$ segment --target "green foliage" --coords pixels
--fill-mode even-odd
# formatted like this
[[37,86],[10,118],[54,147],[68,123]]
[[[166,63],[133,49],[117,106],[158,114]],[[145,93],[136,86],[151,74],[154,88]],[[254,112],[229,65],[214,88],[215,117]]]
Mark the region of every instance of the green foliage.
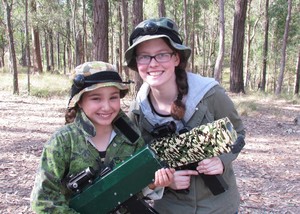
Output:
[[[53,37],[53,52],[54,66],[53,70],[58,70],[62,67],[64,50],[68,54],[66,58],[71,64],[71,70],[74,65],[76,41],[75,43],[75,36],[83,33],[83,1],[65,0],[50,1],[44,0],[34,0],[37,4],[37,10],[34,14],[29,3],[29,28],[36,26],[39,30],[44,69],[46,66],[46,40],[50,46],[50,31]],[[194,61],[194,65],[197,69],[198,73],[206,75],[211,75],[217,56],[218,46],[219,2],[212,0],[195,0],[191,1],[186,1],[187,5],[187,22],[188,36],[195,32],[195,41],[194,46],[195,50]],[[277,0],[275,1],[270,1],[269,14],[270,23],[269,34],[269,48],[267,66],[267,88],[274,88],[280,66],[281,48],[287,10],[287,0]],[[258,20],[253,40],[250,47],[249,70],[251,75],[250,83],[253,87],[260,80],[262,67],[262,56],[264,40],[264,14],[265,0],[257,1],[252,0],[250,6],[250,17],[247,18],[251,25],[251,36],[254,23]],[[285,78],[283,88],[285,94],[287,90],[287,85],[292,86],[295,73],[295,65],[299,47],[300,31],[299,25],[300,19],[300,15],[299,10],[300,0],[293,0],[292,13],[288,38],[285,74],[289,79]],[[24,35],[25,25],[25,11],[24,0],[20,1],[14,1],[12,16],[12,22],[15,41],[14,41],[18,63],[22,65],[22,60],[25,55],[24,49],[25,45],[25,39]],[[109,0],[110,10],[109,21],[109,38],[111,38],[109,45],[109,49],[114,53],[109,53],[110,57],[109,61],[116,63],[117,53],[116,49],[121,45],[120,40],[120,35],[124,33],[120,27],[121,23],[119,12],[119,7],[122,3],[118,0]],[[235,10],[235,1],[225,1],[225,52],[223,66],[223,81],[229,88],[229,72],[232,40],[233,21],[233,17]],[[184,37],[184,1],[180,0],[165,0],[166,15],[176,21],[179,27],[180,34]],[[93,0],[85,0],[86,18],[87,46],[85,59],[91,60],[90,54],[93,49],[92,39],[93,37]],[[0,57],[6,50],[5,64],[8,65],[8,41],[6,37],[5,20],[5,10],[0,5]],[[158,17],[158,0],[144,0],[144,18]],[[133,0],[128,0],[128,34],[132,29],[132,10]],[[247,30],[245,36],[245,48],[247,44]],[[184,43],[189,45],[193,42],[184,40]],[[192,16],[196,19],[194,26],[192,22]],[[30,44],[32,47],[32,40],[30,35]],[[11,79],[7,83],[12,84]],[[31,57],[33,48],[31,48]],[[20,68],[19,72],[23,72]]]

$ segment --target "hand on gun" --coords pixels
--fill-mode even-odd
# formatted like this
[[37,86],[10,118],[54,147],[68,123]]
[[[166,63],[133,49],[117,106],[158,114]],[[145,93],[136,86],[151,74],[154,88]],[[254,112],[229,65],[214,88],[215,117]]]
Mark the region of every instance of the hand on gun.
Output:
[[223,174],[224,168],[223,164],[219,157],[213,157],[211,158],[205,159],[199,162],[197,168],[196,166],[196,170],[200,173],[202,173],[208,175],[214,175]]
[[173,181],[174,173],[175,173],[175,169],[171,168],[161,168],[155,172],[155,179],[154,183],[153,183],[147,186],[151,189],[155,189],[157,187],[166,187],[170,185]]
[[184,190],[189,188],[190,184],[190,180],[192,175],[198,175],[198,172],[195,170],[179,170],[174,173],[174,177],[173,182],[168,186],[172,189],[177,190]]

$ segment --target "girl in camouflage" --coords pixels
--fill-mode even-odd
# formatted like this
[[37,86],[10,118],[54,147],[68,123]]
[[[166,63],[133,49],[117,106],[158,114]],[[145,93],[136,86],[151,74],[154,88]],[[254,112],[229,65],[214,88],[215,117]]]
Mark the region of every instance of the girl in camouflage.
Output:
[[[170,19],[165,17],[157,19],[149,19],[142,22],[136,26],[130,37],[130,46],[125,53],[125,57],[128,67],[135,71],[137,71],[144,82],[137,95],[135,102],[132,103],[129,113],[129,117],[138,125],[146,142],[150,142],[154,138],[153,133],[154,127],[158,124],[165,124],[171,121],[176,123],[177,133],[194,128],[200,125],[209,123],[228,116],[239,136],[245,136],[244,127],[231,100],[226,94],[224,89],[214,79],[205,77],[186,71],[189,57],[191,53],[191,49],[183,44],[176,23]],[[154,202],[154,207],[158,212],[163,214],[202,213],[225,213],[232,214],[238,211],[240,199],[232,166],[232,162],[237,156],[237,154],[229,153],[214,157],[205,159],[199,162],[195,170],[177,170],[174,175],[174,181],[168,186],[162,199]],[[220,194],[214,195],[205,184],[203,178],[198,174],[213,175],[221,175],[229,186],[227,190]],[[177,191],[180,190],[186,190],[188,187],[189,191]]]
[[[68,184],[72,176],[84,171],[88,173],[99,172],[108,166],[112,168],[117,164],[128,158],[145,144],[141,137],[132,142],[117,128],[115,122],[116,118],[122,117],[126,123],[138,133],[141,133],[133,124],[121,109],[120,103],[120,99],[124,97],[128,91],[128,86],[124,83],[113,65],[103,62],[96,61],[85,63],[75,68],[76,73],[71,90],[71,97],[69,101],[66,116],[66,125],[62,127],[54,133],[50,140],[45,144],[35,182],[31,195],[31,207],[37,213],[79,213],[69,207],[69,200],[74,195],[73,190],[78,190],[76,186]],[[143,190],[144,195],[154,199],[160,198],[163,192],[161,187],[169,185],[172,180],[174,171],[171,169],[160,169],[155,174],[155,181]],[[154,186],[154,187],[160,187],[153,190],[149,188]],[[101,210],[101,201],[99,201],[99,210]],[[125,210],[118,210],[119,213]],[[85,169],[94,169],[92,171]]]

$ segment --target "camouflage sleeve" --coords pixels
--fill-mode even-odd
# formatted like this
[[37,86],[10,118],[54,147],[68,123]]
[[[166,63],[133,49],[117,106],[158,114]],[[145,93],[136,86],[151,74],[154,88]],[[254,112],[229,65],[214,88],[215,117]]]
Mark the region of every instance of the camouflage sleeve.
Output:
[[[221,118],[228,117],[232,124],[233,124],[234,128],[239,136],[241,136],[245,137],[245,129],[242,121],[234,105],[234,104],[223,88],[219,86],[216,86],[215,89],[216,91],[212,103],[214,111],[215,118],[216,120]],[[226,153],[228,154],[223,154],[219,156],[225,168],[228,166],[237,158],[238,154]]]
[[57,136],[53,136],[45,146],[42,153],[40,165],[37,173],[35,183],[31,195],[31,209],[37,213],[49,213],[54,214],[59,213],[70,214],[77,213],[73,209],[69,208],[68,203],[63,193],[64,191],[64,187],[61,182],[61,180],[65,173],[66,167],[68,163],[66,155],[70,153],[68,151],[68,147],[66,144],[66,139],[62,139],[65,137],[61,137]]

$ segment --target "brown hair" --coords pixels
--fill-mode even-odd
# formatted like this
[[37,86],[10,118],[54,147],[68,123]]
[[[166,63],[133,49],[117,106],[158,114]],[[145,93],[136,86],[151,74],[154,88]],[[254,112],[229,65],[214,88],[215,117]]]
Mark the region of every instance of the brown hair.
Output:
[[174,119],[179,120],[180,120],[184,117],[185,111],[186,110],[185,105],[182,101],[183,96],[187,94],[188,93],[188,89],[187,74],[185,70],[181,68],[177,67],[175,68],[176,82],[176,83],[178,91],[178,95],[176,100],[172,103],[171,108],[171,115]]
[[180,60],[180,64],[175,68],[176,82],[178,93],[176,100],[172,103],[171,108],[171,116],[176,120],[180,120],[184,118],[186,107],[185,109],[185,104],[182,102],[183,96],[188,94],[188,87],[187,74],[185,70],[185,69],[187,65],[187,59],[186,59],[183,51],[180,51],[176,49],[172,46],[167,38],[163,38],[167,45],[179,55]]
[[71,123],[74,122],[76,115],[78,111],[78,107],[79,108],[77,104],[76,105],[76,106],[72,108],[67,108],[65,114],[65,124]]

